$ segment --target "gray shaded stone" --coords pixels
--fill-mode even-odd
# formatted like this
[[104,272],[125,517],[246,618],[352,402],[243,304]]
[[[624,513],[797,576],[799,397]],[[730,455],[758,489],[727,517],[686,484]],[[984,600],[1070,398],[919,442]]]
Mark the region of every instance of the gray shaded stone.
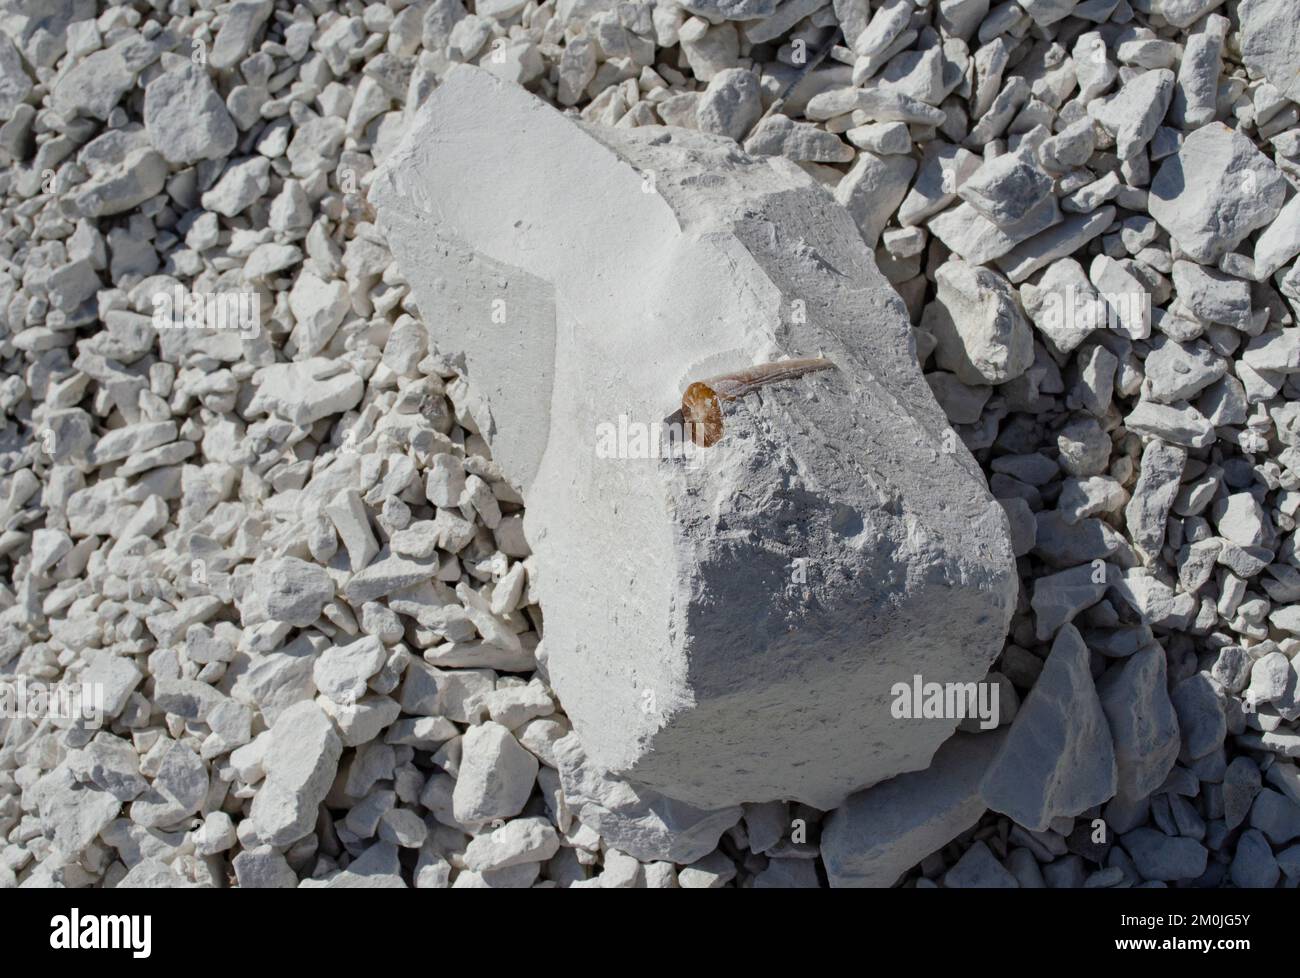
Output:
[[1224,695],[1207,673],[1198,673],[1174,685],[1171,694],[1171,699],[1178,716],[1186,756],[1192,760],[1203,757],[1222,745],[1226,734]]
[[275,415],[302,427],[307,427],[324,418],[350,409],[361,400],[365,387],[361,378],[346,361],[334,361],[319,356],[310,359],[291,363],[279,363],[263,367],[253,379],[259,386],[248,408],[249,415],[266,413]]
[[832,163],[844,163],[853,160],[856,154],[854,148],[845,143],[837,136],[811,123],[797,122],[777,113],[761,121],[744,142],[745,152],[758,156],[780,156],[790,160]]
[[231,864],[239,889],[286,888],[297,888],[299,884],[298,878],[283,855],[271,846],[265,845],[242,849],[233,859]]
[[977,841],[966,851],[958,861],[944,876],[943,883],[946,888],[974,888],[978,889],[999,888],[1020,888],[1016,878],[998,862],[985,842]]
[[965,384],[1002,384],[1023,374],[1033,362],[1032,334],[1021,310],[1016,292],[1004,278],[993,271],[960,261],[948,261],[936,273],[937,289],[936,302],[943,307],[944,314],[927,317],[927,324],[937,340],[936,359],[939,366],[952,372]]
[[768,866],[755,876],[752,884],[753,888],[772,888],[783,889],[806,888],[820,888],[821,884],[817,874],[815,861],[798,858],[775,858],[768,861]]
[[56,850],[68,860],[75,860],[119,814],[123,803],[111,794],[92,785],[79,782],[68,765],[58,765],[31,787],[31,797],[46,833]]
[[763,853],[772,848],[782,839],[790,827],[789,807],[783,802],[768,802],[760,804],[744,806],[744,824],[751,851],[758,853]]
[[1300,61],[1300,8],[1284,0],[1243,0],[1238,9],[1241,28],[1241,45],[1243,61],[1253,74],[1262,76],[1272,83],[1283,96],[1294,102],[1300,102],[1300,74],[1295,70]]
[[875,248],[882,231],[906,194],[918,164],[908,156],[899,155],[879,156],[863,150],[855,164],[836,186],[835,197],[851,214],[868,246]]
[[377,637],[367,636],[349,644],[332,646],[324,651],[316,660],[313,670],[313,679],[318,690],[335,702],[343,704],[353,704],[364,695],[369,678],[379,672],[387,659],[387,651]]
[[1259,792],[1252,806],[1249,820],[1251,828],[1260,830],[1272,845],[1283,845],[1300,836],[1300,806],[1279,792],[1266,787]]
[[200,160],[226,157],[234,148],[238,139],[238,131],[220,96],[202,67],[191,63],[179,69],[163,73],[151,82],[146,90],[144,109],[144,123],[153,147],[172,164],[187,164]]
[[1110,667],[1097,684],[1100,702],[1107,719],[1113,740],[1117,770],[1116,792],[1119,797],[1135,800],[1147,797],[1161,786],[1176,762],[1180,748],[1180,733],[1177,717],[1167,691],[1167,672],[1164,649],[1154,644]]
[[334,597],[334,585],[327,572],[318,565],[293,557],[280,557],[260,561],[254,566],[241,608],[245,625],[252,625],[266,620],[279,621],[302,628],[312,624],[320,617],[322,607]]
[[509,818],[521,812],[533,789],[539,766],[537,759],[520,745],[509,730],[498,723],[488,722],[470,728],[462,738],[462,757],[453,794],[453,807],[456,819],[470,825],[500,818]]
[[1204,448],[1213,443],[1216,437],[1214,428],[1210,421],[1192,406],[1183,402],[1172,405],[1159,404],[1149,400],[1141,400],[1124,419],[1125,426],[1132,431],[1188,448]]
[[173,741],[167,745],[149,789],[132,802],[130,814],[133,821],[148,828],[167,828],[175,826],[188,816],[197,812],[206,798],[209,787],[209,771],[200,756],[183,743]]
[[249,54],[255,37],[272,13],[274,6],[273,0],[235,0],[224,8],[221,26],[214,41],[210,55],[211,64],[216,68],[224,70],[233,68]]
[[979,786],[991,760],[1004,743],[1004,733],[956,734],[941,747],[927,770],[903,774],[851,796],[826,818],[821,837],[821,852],[831,887],[888,887],[894,884],[902,873],[976,823],[986,808]]
[[23,104],[34,86],[17,49],[7,34],[0,38],[0,120],[7,121],[13,117],[19,105]]
[[201,196],[201,202],[204,208],[226,217],[233,217],[245,210],[256,201],[265,196],[270,191],[270,161],[263,156],[254,156],[234,162],[227,166],[218,182]]
[[1143,396],[1156,403],[1167,404],[1185,401],[1195,396],[1222,377],[1228,368],[1228,361],[1212,352],[1208,346],[1202,343],[1182,344],[1164,337],[1152,337],[1151,344],[1152,348],[1144,364]]
[[1230,831],[1243,823],[1250,812],[1254,801],[1262,786],[1262,779],[1257,765],[1247,756],[1238,756],[1229,763],[1225,772],[1222,784],[1222,791],[1225,828]]
[[665,860],[677,863],[692,863],[712,851],[721,835],[740,820],[743,811],[737,806],[709,812],[666,797],[648,788],[614,777],[593,764],[577,735],[570,734],[555,743],[555,759],[560,775],[566,803],[581,822],[597,832],[609,845],[643,860]]
[[719,72],[710,80],[698,103],[697,122],[700,130],[742,141],[758,120],[762,110],[759,83],[753,71],[741,68],[729,68]]
[[1174,92],[1175,75],[1172,71],[1163,68],[1142,73],[1126,83],[1112,96],[1095,100],[1088,105],[1088,114],[1116,138],[1115,153],[1122,160],[1128,160],[1145,147],[1166,115]]
[[130,90],[141,67],[126,57],[124,45],[131,43],[129,39],[110,48],[94,51],[62,72],[53,85],[52,100],[55,108],[69,115],[81,114],[105,121],[124,94]]
[[1109,565],[1084,565],[1038,578],[1034,583],[1031,605],[1036,617],[1035,635],[1041,641],[1049,639],[1064,625],[1072,621],[1077,614],[1100,600],[1108,588]]
[[1133,543],[1151,560],[1158,557],[1164,543],[1169,511],[1177,495],[1187,457],[1186,451],[1180,447],[1168,445],[1158,439],[1150,442],[1143,451],[1139,478],[1125,512],[1126,520]]
[[346,869],[320,880],[313,879],[303,880],[299,888],[386,888],[393,889],[407,887],[401,873],[398,847],[389,841],[377,841],[348,865]]
[[342,750],[340,738],[327,714],[315,702],[303,700],[280,713],[271,730],[271,739],[264,763],[266,778],[254,798],[250,812],[253,827],[261,840],[273,846],[288,846],[310,833],[315,825],[319,806],[326,796],[335,777]]
[[1067,624],[1058,634],[1039,679],[1021,705],[1004,744],[983,779],[981,789],[988,807],[1010,816],[1017,823],[1037,832],[1046,829],[1055,817],[1076,815],[1114,796],[1117,785],[1117,765],[1111,733],[1091,676],[1088,649],[1077,629]]
[[1034,164],[1033,157],[1017,153],[1007,153],[986,162],[958,187],[958,194],[986,218],[1001,226],[1014,226],[1024,219],[1053,192],[1053,180]]
[[75,188],[71,196],[71,205],[75,212],[86,218],[99,218],[118,214],[133,208],[159,193],[163,189],[168,171],[166,161],[148,146],[132,149],[120,160],[102,168],[84,183]]
[[1268,225],[1283,207],[1285,181],[1278,169],[1244,136],[1216,120],[1188,135],[1179,150],[1163,162],[1150,187],[1149,212],[1172,236],[1185,253],[1202,264],[1213,264],[1232,250],[1254,230]]
[[1251,829],[1242,833],[1238,841],[1229,872],[1233,884],[1241,888],[1273,888],[1277,883],[1282,872],[1263,832]]
[[1181,837],[1171,837],[1152,828],[1139,828],[1121,836],[1120,841],[1133,860],[1139,874],[1146,880],[1174,881],[1196,879],[1205,872],[1208,854],[1204,846],[1192,839]]
[[531,862],[543,862],[550,859],[559,849],[560,841],[556,831],[545,818],[534,817],[514,819],[502,826],[471,840],[464,854],[466,868],[479,872],[495,870]]

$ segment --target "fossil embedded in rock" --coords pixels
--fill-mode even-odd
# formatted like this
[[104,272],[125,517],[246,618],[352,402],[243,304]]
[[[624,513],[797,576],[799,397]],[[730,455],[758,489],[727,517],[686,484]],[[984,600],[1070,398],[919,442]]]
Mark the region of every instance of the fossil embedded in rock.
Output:
[[703,447],[712,446],[723,436],[723,403],[733,401],[766,385],[797,378],[812,372],[831,368],[835,364],[824,358],[804,358],[757,365],[748,369],[714,377],[692,383],[683,394],[682,413],[693,441]]

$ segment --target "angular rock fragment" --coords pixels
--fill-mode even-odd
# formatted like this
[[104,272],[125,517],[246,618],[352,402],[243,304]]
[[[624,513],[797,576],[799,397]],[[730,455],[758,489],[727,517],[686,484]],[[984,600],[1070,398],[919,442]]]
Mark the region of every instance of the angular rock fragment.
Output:
[[123,803],[109,792],[79,781],[67,765],[58,765],[32,786],[31,800],[39,814],[54,847],[66,859],[76,859],[119,814]]
[[76,213],[88,218],[97,218],[120,214],[133,208],[159,193],[163,189],[167,176],[167,162],[149,146],[132,148],[120,159],[102,168],[88,180],[76,188],[70,197],[72,207]]
[[20,105],[24,103],[33,86],[17,49],[7,34],[0,38],[0,119],[7,121],[11,119]]
[[1020,295],[1023,307],[1033,323],[1051,342],[1054,347],[1064,353],[1073,352],[1096,328],[1105,328],[1109,313],[1105,302],[1098,296],[1079,263],[1071,259],[1062,259],[1051,264],[1035,284],[1027,283],[1021,286]]
[[955,253],[972,264],[982,265],[1002,258],[1016,249],[1018,245],[1062,221],[1061,212],[1054,196],[1044,196],[1020,222],[1003,227],[986,218],[970,204],[963,203],[929,220],[929,229]]
[[949,261],[937,271],[937,301],[944,311],[926,320],[938,343],[936,358],[939,366],[952,371],[966,384],[1001,384],[1021,375],[1033,362],[1032,334],[1022,312],[1014,289],[996,272],[960,261]]
[[1300,252],[1300,194],[1286,204],[1271,224],[1258,237],[1254,254],[1255,274],[1261,281],[1273,275]]
[[1181,28],[1189,27],[1210,11],[1222,4],[1225,0],[1149,0],[1153,12],[1158,13],[1171,25]]
[[1017,244],[1007,252],[997,258],[997,265],[1012,283],[1020,283],[1040,269],[1059,259],[1067,257],[1099,235],[1110,225],[1116,214],[1115,207],[1105,206],[1090,214],[1066,217],[1063,221]]
[[210,56],[211,65],[219,69],[231,69],[248,55],[255,37],[274,9],[273,0],[235,0],[224,8],[220,28],[216,36]]
[[1230,869],[1230,876],[1234,884],[1240,888],[1271,888],[1275,886],[1280,875],[1280,869],[1266,837],[1259,830],[1251,829],[1241,833]]
[[1028,217],[1052,193],[1053,181],[1035,165],[1031,157],[1009,152],[986,162],[958,187],[958,194],[986,218],[1003,227],[1014,226]]
[[836,186],[835,197],[854,218],[868,246],[875,247],[882,231],[906,193],[912,177],[916,170],[916,163],[908,156],[879,156],[865,151],[860,154],[857,162]]
[[533,862],[543,862],[551,858],[559,848],[560,841],[553,827],[543,818],[516,818],[497,829],[474,838],[465,851],[465,866],[472,871],[490,871]]
[[1205,871],[1208,853],[1203,845],[1191,838],[1169,836],[1155,829],[1143,827],[1135,829],[1121,837],[1120,842],[1132,858],[1138,872],[1145,880],[1174,881],[1196,879]]
[[1154,793],[1163,783],[1176,762],[1180,747],[1180,732],[1176,714],[1169,698],[1166,683],[1167,670],[1164,649],[1153,645],[1111,667],[1098,682],[1099,697],[1113,740],[1117,770],[1117,795],[1123,800],[1138,801]]
[[1004,888],[1018,888],[1019,884],[1011,873],[999,863],[986,843],[981,840],[971,846],[945,875],[943,881],[945,888],[968,888],[981,889]]
[[832,163],[850,162],[856,155],[852,147],[846,144],[835,135],[809,123],[796,122],[783,115],[773,115],[761,121],[744,142],[745,152],[758,156],[780,156],[790,160]]
[[720,72],[711,79],[706,90],[701,97],[697,109],[698,126],[702,131],[725,136],[741,142],[759,118],[762,111],[759,83],[753,72],[743,68],[730,68]]
[[916,179],[898,211],[899,223],[904,227],[914,226],[947,207],[956,198],[958,189],[981,165],[979,157],[969,151],[939,140],[934,140],[926,144]]
[[255,380],[260,386],[249,405],[250,413],[269,413],[304,427],[324,418],[347,410],[360,402],[365,384],[347,363],[318,357],[292,363],[275,364],[262,368]]
[[939,749],[927,770],[904,774],[851,796],[826,820],[821,837],[821,850],[831,887],[890,887],[902,873],[976,823],[987,807],[979,787],[985,772],[1002,745],[1004,732],[975,735],[956,734]]
[[1242,58],[1249,70],[1271,82],[1282,96],[1294,102],[1300,102],[1300,74],[1295,70],[1300,61],[1300,8],[1283,0],[1243,0],[1238,11],[1240,21]]
[[1224,696],[1214,681],[1206,673],[1198,673],[1177,683],[1171,690],[1171,699],[1176,711],[1183,740],[1183,751],[1186,757],[1193,760],[1207,755],[1222,745],[1226,732]]
[[320,617],[321,609],[334,595],[334,585],[323,568],[294,557],[283,557],[262,561],[255,565],[245,597],[246,603],[241,607],[246,625],[253,625],[265,620],[278,621],[301,627],[313,624]]
[[130,38],[111,47],[95,51],[65,68],[54,83],[52,95],[54,107],[70,116],[79,113],[105,121],[123,95],[132,87],[141,66],[126,57],[125,48],[130,42]]
[[148,828],[169,828],[175,826],[188,816],[199,810],[209,791],[209,774],[205,764],[197,753],[182,743],[173,741],[166,744],[150,787],[131,803],[131,821]]
[[329,648],[317,659],[313,671],[313,679],[318,690],[337,703],[345,704],[355,702],[365,693],[368,678],[379,672],[386,660],[386,653],[378,638],[369,636],[348,644]]
[[1104,563],[1099,566],[1088,564],[1038,578],[1035,582],[1031,602],[1036,618],[1036,635],[1040,641],[1050,638],[1064,625],[1072,621],[1079,612],[1095,604],[1107,592],[1109,567]]
[[144,110],[145,125],[154,148],[172,164],[185,164],[204,159],[217,159],[227,156],[236,146],[239,132],[202,66],[190,64],[177,70],[163,73],[150,83],[146,91]]
[[1251,809],[1249,826],[1260,831],[1272,845],[1283,845],[1300,836],[1300,806],[1279,792],[1265,787],[1256,797]]
[[1146,447],[1142,456],[1139,479],[1125,513],[1131,537],[1135,545],[1151,558],[1158,557],[1164,542],[1169,512],[1179,489],[1187,457],[1187,451],[1154,439]]
[[462,739],[463,754],[453,794],[453,808],[457,820],[469,824],[481,823],[500,818],[509,818],[522,810],[532,790],[538,769],[538,762],[533,755],[520,746],[509,730],[498,723],[488,722],[470,728]]
[[720,836],[740,819],[742,813],[739,807],[703,810],[610,775],[591,760],[577,735],[569,734],[554,744],[554,753],[563,786],[565,801],[578,819],[596,831],[611,845],[640,859],[662,859],[680,863],[694,862],[714,849]]
[[1280,172],[1245,136],[1219,122],[1211,122],[1187,136],[1179,150],[1163,162],[1151,185],[1149,213],[1167,230],[1185,253],[1201,264],[1213,264],[1240,244],[1252,231],[1268,225],[1283,207],[1285,181]]
[[267,774],[253,801],[250,814],[253,827],[261,840],[273,846],[287,846],[308,834],[315,825],[318,807],[325,797],[335,776],[342,748],[338,734],[325,712],[314,701],[296,703],[279,715],[271,731],[270,745],[263,763]]
[[1027,14],[1041,27],[1047,27],[1069,16],[1080,0],[1026,0],[1021,5]]
[[[429,324],[456,321],[477,423],[504,472],[527,500],[526,530],[542,567],[539,592],[547,617],[548,673],[590,757],[599,767],[703,808],[790,797],[829,808],[850,791],[926,764],[952,725],[902,731],[890,716],[888,690],[918,672],[971,681],[983,676],[1000,643],[1015,598],[1006,522],[964,450],[942,451],[947,424],[915,365],[902,306],[873,268],[859,232],[845,212],[788,161],[746,158],[725,141],[678,129],[579,127],[524,93],[469,67],[451,71],[371,187],[381,220]],[[596,450],[598,428],[622,415],[650,424],[668,418],[691,381],[787,357],[823,355],[836,366],[736,402],[721,443],[699,452],[688,467],[665,460],[600,459]],[[573,555],[591,551],[593,528],[627,526],[643,526],[656,554],[621,572]],[[791,556],[806,553],[851,572],[814,579],[817,613],[786,588]],[[819,476],[818,488],[788,512],[776,512],[759,486],[789,482],[781,458]],[[867,482],[835,460],[841,439],[874,471]],[[562,201],[545,158],[566,169],[582,194]],[[607,277],[588,274],[616,250],[628,257]],[[634,333],[583,331],[595,323],[638,322]],[[772,728],[777,706],[804,718],[798,726]],[[788,528],[779,544],[763,529],[774,519]],[[644,279],[645,267],[663,268],[663,287]],[[617,226],[618,248],[591,229]],[[922,581],[907,570],[915,559],[929,565]],[[502,123],[487,131],[476,122],[486,112]],[[742,543],[737,529],[755,528],[754,543]]]
[[1089,650],[1076,628],[1067,624],[1058,635],[1040,677],[1018,710],[1005,742],[984,776],[981,789],[988,807],[1006,814],[1023,827],[1039,832],[1047,828],[1055,817],[1076,815],[1113,797],[1117,786],[1116,758],[1109,726],[1090,673]]
[[387,841],[377,841],[363,852],[344,869],[323,879],[308,879],[301,882],[301,888],[385,888],[390,889],[407,888],[401,874],[400,854],[397,845]]
[[1167,405],[1143,399],[1124,419],[1124,424],[1129,430],[1187,448],[1205,448],[1215,440],[1214,428],[1210,421],[1194,407],[1184,402]]
[[1175,78],[1174,73],[1164,68],[1142,73],[1110,97],[1092,102],[1088,107],[1088,114],[1116,138],[1115,152],[1121,160],[1128,160],[1145,147],[1165,117],[1173,95]]

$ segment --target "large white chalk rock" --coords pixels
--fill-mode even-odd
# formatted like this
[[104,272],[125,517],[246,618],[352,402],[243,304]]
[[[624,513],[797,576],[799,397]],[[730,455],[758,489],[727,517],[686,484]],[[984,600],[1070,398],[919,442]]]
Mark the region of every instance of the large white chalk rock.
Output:
[[[371,186],[378,217],[438,350],[457,357],[476,398],[469,409],[502,469],[526,499],[525,534],[539,561],[547,669],[592,765],[703,809],[789,798],[830,809],[852,791],[926,765],[958,721],[911,722],[891,716],[891,686],[898,681],[980,681],[1002,644],[1017,589],[1006,518],[921,377],[903,303],[879,273],[850,215],[802,170],[780,158],[751,158],[729,140],[676,128],[615,129],[584,125],[479,69],[457,66],[424,105]],[[722,440],[677,458],[608,458],[609,433],[626,417],[632,455],[638,426],[672,417],[689,383],[768,362],[822,356],[836,365],[727,403]]]

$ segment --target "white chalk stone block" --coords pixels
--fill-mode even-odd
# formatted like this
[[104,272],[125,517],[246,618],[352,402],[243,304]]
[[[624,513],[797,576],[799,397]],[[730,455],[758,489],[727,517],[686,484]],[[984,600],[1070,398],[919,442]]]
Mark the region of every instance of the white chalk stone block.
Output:
[[[921,377],[904,304],[878,271],[853,219],[812,178],[786,159],[750,157],[728,139],[675,128],[614,129],[576,123],[519,88],[471,67],[455,67],[420,110],[369,191],[399,267],[409,281],[434,347],[458,362],[474,396],[469,409],[501,468],[526,500],[525,533],[537,559],[549,676],[593,765],[705,810],[785,798],[831,809],[852,791],[927,765],[958,720],[916,726],[892,718],[890,688],[897,681],[980,681],[1002,644],[1017,588],[1006,518]],[[668,458],[607,457],[620,424],[654,426],[672,417],[690,383],[784,359],[819,357],[835,365],[727,402],[721,440]]]

